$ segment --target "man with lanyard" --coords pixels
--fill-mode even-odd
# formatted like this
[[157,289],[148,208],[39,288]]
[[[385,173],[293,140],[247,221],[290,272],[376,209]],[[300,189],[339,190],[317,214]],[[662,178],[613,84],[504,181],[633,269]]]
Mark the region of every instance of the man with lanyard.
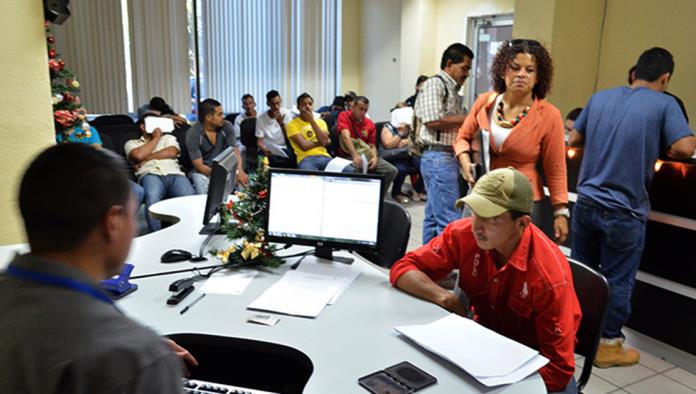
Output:
[[624,349],[622,327],[628,320],[631,310],[631,299],[637,271],[641,262],[650,203],[648,188],[654,172],[654,164],[662,152],[675,159],[685,159],[693,155],[696,141],[676,101],[663,93],[667,88],[674,69],[673,56],[665,49],[656,47],[645,51],[638,59],[634,80],[630,87],[623,86],[598,92],[592,96],[576,120],[569,141],[570,146],[584,147],[584,157],[581,165],[571,227],[573,238],[572,257],[600,271],[607,279],[611,287],[610,305],[594,364],[601,368],[635,365],[639,362],[640,354],[636,349]]
[[386,196],[388,188],[393,182],[398,172],[397,168],[385,160],[378,156],[376,145],[376,129],[374,123],[366,116],[369,106],[369,100],[364,96],[357,96],[354,101],[352,108],[342,112],[338,115],[337,122],[337,129],[339,131],[341,142],[338,155],[353,160],[352,166],[360,173],[364,165],[360,154],[354,145],[353,140],[359,140],[364,142],[364,146],[369,147],[369,151],[365,151],[369,172],[379,174],[384,176],[382,195]]
[[[93,149],[83,144],[61,144],[47,149],[32,162],[22,179],[19,192],[19,206],[24,222],[31,252],[16,257],[0,277],[0,306],[4,314],[0,322],[0,380],[4,393],[150,393],[155,392],[182,393],[182,364],[174,352],[195,366],[196,361],[189,353],[171,341],[165,341],[149,329],[126,317],[98,287],[98,282],[119,273],[129,250],[135,227],[136,205],[131,194],[124,160],[107,151]],[[52,190],[50,198],[46,198],[44,190]]]
[[460,197],[459,184],[459,169],[452,145],[458,129],[464,121],[465,115],[461,97],[458,93],[469,74],[474,54],[469,48],[459,42],[449,46],[443,53],[439,73],[426,81],[416,99],[415,112],[422,125],[418,134],[418,142],[424,146],[421,162],[421,171],[428,195],[424,216],[422,241],[425,245],[429,240],[441,233],[447,224],[459,218],[461,214],[455,207],[455,201]]

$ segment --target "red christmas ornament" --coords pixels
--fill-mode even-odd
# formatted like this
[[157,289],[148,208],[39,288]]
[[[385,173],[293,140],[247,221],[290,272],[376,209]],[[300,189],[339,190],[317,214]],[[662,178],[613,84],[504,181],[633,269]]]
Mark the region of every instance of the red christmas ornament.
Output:
[[62,68],[62,64],[61,66],[60,62],[55,59],[50,59],[48,63],[49,65],[50,70],[56,72],[61,70]]
[[267,195],[267,190],[263,190],[259,192],[258,195],[259,198],[264,199]]
[[62,59],[58,61],[58,63],[60,67],[61,71],[63,69],[65,64],[64,59],[63,61]]
[[55,49],[50,49],[52,50],[49,50],[48,54],[51,59],[55,58],[56,54],[56,53]]
[[66,93],[62,96],[64,97],[64,101],[68,102],[72,102],[74,99],[74,98],[70,93]]
[[54,44],[55,42],[55,37],[51,35],[47,37],[47,42],[51,44]]
[[73,112],[66,110],[58,110],[54,112],[54,117],[55,121],[63,126],[68,127],[72,126],[76,120],[76,116]]
[[45,28],[48,28],[50,22],[47,20],[45,20],[44,23]]

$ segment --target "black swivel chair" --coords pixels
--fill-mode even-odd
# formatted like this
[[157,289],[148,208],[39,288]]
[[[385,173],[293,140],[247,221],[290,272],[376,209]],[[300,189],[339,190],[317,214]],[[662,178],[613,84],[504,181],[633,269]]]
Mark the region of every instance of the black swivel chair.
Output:
[[180,154],[178,160],[180,165],[185,173],[187,173],[193,169],[193,166],[190,159],[187,148],[186,143],[186,137],[187,133],[191,126],[189,124],[185,124],[180,127],[174,130],[172,133],[176,138],[180,148]]
[[411,218],[409,213],[400,205],[391,201],[383,201],[383,206],[381,218],[381,227],[379,231],[379,248],[374,252],[362,252],[358,254],[378,266],[385,268],[390,268],[399,259],[404,256],[407,249],[411,226]]
[[133,119],[129,115],[121,114],[116,114],[112,115],[102,115],[95,118],[88,123],[98,129],[103,126],[120,125],[131,125],[135,123]]
[[253,171],[256,169],[258,162],[258,153],[257,138],[255,134],[256,126],[256,118],[247,118],[242,121],[240,127],[240,142],[245,146],[246,150],[245,171]]
[[585,357],[581,375],[577,382],[578,392],[581,393],[590,377],[594,359],[596,354],[602,331],[607,315],[611,292],[609,284],[603,275],[589,267],[568,257],[573,277],[574,287],[581,307],[582,317],[577,335],[577,343],[574,352]]
[[225,118],[226,120],[233,124],[237,116],[241,114],[239,113],[230,113],[225,116]]

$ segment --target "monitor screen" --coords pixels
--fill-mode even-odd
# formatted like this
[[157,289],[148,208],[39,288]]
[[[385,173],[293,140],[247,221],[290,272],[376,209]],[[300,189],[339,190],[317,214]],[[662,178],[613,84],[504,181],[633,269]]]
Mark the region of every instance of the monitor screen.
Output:
[[377,249],[382,200],[381,191],[382,177],[375,175],[349,174],[278,169],[272,168],[270,176],[269,198],[266,233],[269,241],[353,250],[373,250]]
[[199,232],[202,234],[207,234],[217,229],[210,225],[211,220],[218,212],[220,205],[224,203],[232,191],[234,185],[236,174],[237,158],[232,147],[228,147],[214,158],[212,164],[205,209],[203,219],[204,228]]

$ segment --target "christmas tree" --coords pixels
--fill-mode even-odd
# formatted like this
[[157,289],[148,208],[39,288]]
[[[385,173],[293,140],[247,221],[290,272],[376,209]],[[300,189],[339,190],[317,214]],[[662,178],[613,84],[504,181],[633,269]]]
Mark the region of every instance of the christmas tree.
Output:
[[46,30],[46,36],[48,52],[48,63],[50,75],[55,128],[56,134],[63,134],[63,141],[67,141],[71,135],[78,139],[91,137],[90,127],[86,120],[86,110],[82,107],[80,98],[78,97],[80,85],[74,74],[66,68],[64,60],[60,58],[54,46],[55,42],[55,38],[48,26],[48,20],[45,24]]
[[235,194],[235,198],[222,206],[220,211],[222,227],[228,239],[236,243],[222,251],[213,252],[224,263],[229,265],[248,266],[258,265],[276,267],[283,263],[282,259],[274,255],[277,247],[268,243],[265,237],[266,211],[268,207],[268,187],[269,183],[268,158],[260,160],[256,172],[249,175],[248,184]]

